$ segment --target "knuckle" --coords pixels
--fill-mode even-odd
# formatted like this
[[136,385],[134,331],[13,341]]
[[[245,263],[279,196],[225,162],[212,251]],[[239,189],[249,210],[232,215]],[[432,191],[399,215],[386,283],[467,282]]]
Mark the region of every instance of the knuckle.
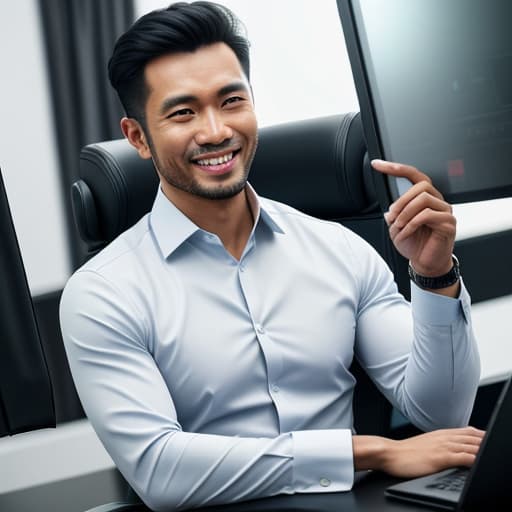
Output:
[[423,189],[419,195],[418,197],[425,203],[429,201],[431,196],[430,195],[425,186],[423,185],[422,187]]
[[445,233],[449,236],[451,237],[455,236],[456,232],[456,228],[455,225],[451,224],[448,224],[445,229]]

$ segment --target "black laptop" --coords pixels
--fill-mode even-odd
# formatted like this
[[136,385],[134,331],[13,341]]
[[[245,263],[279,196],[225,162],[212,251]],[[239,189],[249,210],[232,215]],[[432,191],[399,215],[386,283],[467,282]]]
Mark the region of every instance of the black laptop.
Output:
[[500,511],[512,510],[512,393],[511,376],[504,386],[489,423],[475,462],[472,468],[456,468],[393,485],[385,491],[387,497],[434,506],[441,509],[463,511],[492,510]]

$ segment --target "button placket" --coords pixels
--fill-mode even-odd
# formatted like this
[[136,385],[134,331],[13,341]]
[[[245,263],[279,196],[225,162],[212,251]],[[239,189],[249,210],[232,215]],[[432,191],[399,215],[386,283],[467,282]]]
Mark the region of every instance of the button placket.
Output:
[[269,335],[267,327],[262,320],[261,315],[260,295],[253,281],[254,276],[251,274],[247,259],[250,255],[248,250],[238,263],[238,277],[241,290],[246,302],[253,325],[256,339],[260,347],[267,365],[267,388],[271,398],[275,404],[280,424],[282,421],[282,415],[281,406],[278,404],[281,398],[282,390],[278,383],[279,379],[282,375],[283,365],[282,354]]

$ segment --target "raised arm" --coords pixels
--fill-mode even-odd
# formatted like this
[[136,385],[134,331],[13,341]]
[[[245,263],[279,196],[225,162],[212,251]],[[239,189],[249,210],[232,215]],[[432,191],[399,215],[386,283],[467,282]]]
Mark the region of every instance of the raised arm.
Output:
[[[396,441],[370,436],[354,436],[354,459],[356,469],[379,469],[401,477],[414,477],[459,465],[472,465],[483,435],[482,431],[464,426],[468,421],[479,380],[479,357],[471,326],[470,303],[469,296],[459,278],[444,288],[422,289],[412,283],[412,325],[410,313],[398,311],[405,305],[392,306],[381,292],[390,286],[382,281],[380,272],[373,268],[368,282],[373,284],[374,290],[367,292],[368,302],[364,301],[359,319],[358,354],[368,371],[379,384],[386,395],[412,422],[422,429],[431,432],[402,441]],[[428,278],[446,275],[451,270],[456,224],[451,207],[434,187],[427,176],[411,166],[376,160],[371,163],[379,172],[407,178],[412,184],[411,188],[393,203],[385,216],[391,239],[399,252],[410,261],[415,272]]]

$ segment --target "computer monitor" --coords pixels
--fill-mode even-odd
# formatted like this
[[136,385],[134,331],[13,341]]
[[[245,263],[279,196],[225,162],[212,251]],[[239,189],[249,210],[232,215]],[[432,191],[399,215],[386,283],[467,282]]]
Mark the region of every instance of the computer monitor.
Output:
[[[512,196],[512,38],[511,33],[512,1],[505,0],[337,0],[338,7],[357,90],[369,156],[413,165],[429,175],[448,202],[457,203]],[[390,200],[394,200],[405,188],[399,180],[391,179],[385,184]]]
[[0,172],[0,281],[1,285],[0,296],[0,436],[10,435],[39,428],[55,426],[55,411],[51,383],[40,338],[29,288],[8,202],[1,171]]

